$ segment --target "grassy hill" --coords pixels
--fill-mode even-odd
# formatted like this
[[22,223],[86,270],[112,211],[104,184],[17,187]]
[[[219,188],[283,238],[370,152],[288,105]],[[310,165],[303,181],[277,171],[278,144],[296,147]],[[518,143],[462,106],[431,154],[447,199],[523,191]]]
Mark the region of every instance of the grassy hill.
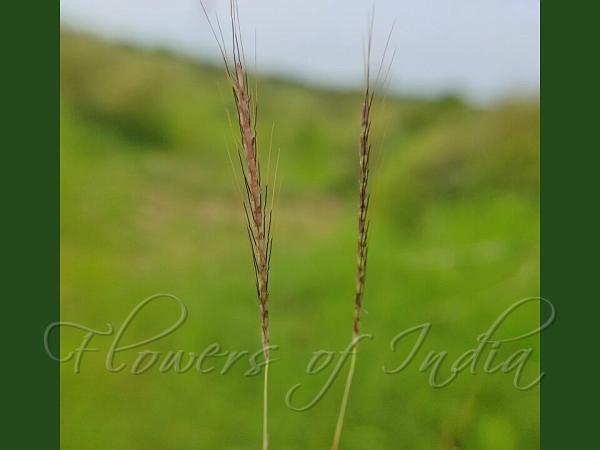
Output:
[[[144,51],[65,31],[61,37],[61,318],[104,330],[108,321],[117,327],[141,300],[160,291],[181,297],[189,309],[188,321],[176,333],[155,343],[119,354],[114,361],[127,364],[125,371],[110,374],[103,365],[110,338],[95,337],[92,345],[101,351],[84,355],[80,374],[64,363],[61,374],[61,449],[251,449],[259,447],[261,379],[243,376],[247,362],[220,377],[223,360],[212,373],[161,374],[155,369],[137,377],[129,372],[138,350],[166,351],[177,349],[199,353],[216,341],[224,350],[255,352],[259,347],[258,318],[247,239],[226,149],[234,145],[225,110],[233,108],[222,70],[158,51]],[[503,310],[518,300],[539,294],[539,111],[537,102],[515,101],[479,109],[452,97],[434,101],[390,97],[377,112],[379,142],[374,173],[373,224],[363,330],[376,336],[361,351],[343,439],[344,449],[472,449],[503,450],[539,448],[539,387],[523,392],[512,387],[513,375],[463,373],[447,388],[433,389],[419,366],[429,351],[448,351],[443,375],[457,356],[477,345],[476,339]],[[330,370],[311,376],[304,372],[315,350],[341,350],[349,343],[354,281],[356,166],[360,94],[319,90],[282,80],[259,79],[259,143],[265,159],[273,126],[273,154],[280,148],[278,176],[283,184],[277,207],[272,277],[272,339],[280,348],[272,375],[271,433],[273,449],[328,449],[340,400],[342,378],[313,409],[299,414],[285,407],[285,393],[295,383],[303,383],[298,400],[307,401],[323,384]],[[395,334],[426,321],[432,324],[431,332],[414,364],[396,376],[382,373],[381,365],[397,366],[403,352],[392,353],[388,344]],[[177,316],[172,304],[164,303],[145,311],[123,339],[131,344],[168,327]],[[540,311],[531,305],[511,317],[501,331],[502,336],[517,335],[536,326]],[[503,345],[499,361],[521,348],[535,349],[522,377],[529,381],[539,370],[539,339]],[[80,344],[82,333],[66,329],[61,338],[64,353]]]

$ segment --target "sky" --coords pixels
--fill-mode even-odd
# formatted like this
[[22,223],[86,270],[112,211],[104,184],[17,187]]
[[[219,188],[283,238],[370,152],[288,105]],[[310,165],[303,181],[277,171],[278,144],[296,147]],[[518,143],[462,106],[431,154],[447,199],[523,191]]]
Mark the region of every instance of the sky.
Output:
[[[246,49],[259,72],[292,78],[320,85],[343,88],[360,86],[363,80],[363,50],[374,3],[374,56],[382,53],[389,31],[393,28],[390,47],[397,52],[391,70],[391,89],[398,92],[431,97],[448,94],[459,94],[477,102],[486,103],[517,95],[535,95],[539,92],[540,40],[539,0],[238,0]],[[199,59],[218,61],[218,49],[198,0],[61,0],[61,20],[64,25],[117,41],[125,41],[142,46],[164,48]],[[212,18],[218,16],[223,24],[228,24],[229,0],[203,0]]]

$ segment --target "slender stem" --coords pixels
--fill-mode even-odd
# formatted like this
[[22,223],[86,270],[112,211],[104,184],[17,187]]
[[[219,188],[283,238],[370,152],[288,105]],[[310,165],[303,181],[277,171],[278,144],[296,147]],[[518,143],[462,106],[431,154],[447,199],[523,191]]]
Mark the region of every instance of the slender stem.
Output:
[[262,450],[268,450],[269,445],[268,432],[268,383],[269,361],[269,355],[265,351],[265,364],[264,368],[263,391],[263,443]]
[[351,357],[349,370],[347,376],[344,392],[341,405],[333,441],[332,450],[338,450],[346,412],[348,400],[355,369],[357,354],[358,342],[355,335],[353,337],[354,344]]
[[[369,59],[367,59],[367,84],[362,105],[362,115],[359,154],[359,191],[357,259],[356,284],[354,307],[353,334],[351,363],[348,373],[332,447],[332,450],[338,450],[351,386],[356,364],[358,341],[362,311],[363,297],[367,264],[369,222],[368,218],[369,198],[369,167],[371,146],[370,141],[371,117],[371,108],[373,97],[369,83]],[[370,56],[370,35],[368,51]]]
[[269,292],[268,287],[269,279],[270,257],[272,253],[271,220],[272,209],[267,208],[268,186],[262,184],[256,136],[256,122],[257,106],[248,83],[237,0],[229,0],[232,39],[231,56],[229,56],[220,25],[217,19],[218,34],[212,24],[202,0],[199,0],[212,32],[216,40],[224,62],[226,74],[231,86],[236,108],[241,143],[237,147],[241,173],[246,196],[242,201],[247,222],[246,227],[250,243],[255,276],[256,292],[260,310],[260,319],[263,351],[265,362],[263,394],[263,450],[268,450],[268,375],[270,354],[269,349]]

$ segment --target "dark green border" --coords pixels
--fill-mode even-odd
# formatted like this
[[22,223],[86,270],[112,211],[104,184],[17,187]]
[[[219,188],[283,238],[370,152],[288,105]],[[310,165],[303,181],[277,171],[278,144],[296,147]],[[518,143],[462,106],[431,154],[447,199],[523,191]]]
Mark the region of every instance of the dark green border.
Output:
[[45,0],[36,2],[5,1],[2,6],[2,97],[2,198],[3,250],[2,333],[2,417],[0,448],[8,450],[54,450],[59,448],[59,366],[44,353],[43,334],[46,326],[59,318],[59,85],[59,0]]
[[[59,318],[59,1],[47,0],[39,2],[7,2],[3,9],[3,111],[5,115],[2,188],[5,261],[4,286],[3,361],[2,367],[4,415],[0,447],[13,450],[59,449],[59,367],[45,355],[42,344],[44,326]],[[596,60],[597,13],[564,2],[543,2],[542,9],[542,197],[542,295],[553,302],[558,312],[557,321],[542,335],[542,367],[546,374],[542,387],[542,450],[593,449],[597,444],[597,392],[595,372],[588,366],[599,354],[592,343],[597,342],[598,301],[595,289],[598,266],[593,238],[600,228],[599,221],[583,213],[597,210],[599,166],[585,161],[597,153],[598,101],[594,95],[600,76],[588,63]]]
[[600,165],[594,161],[599,151],[598,134],[600,127],[599,99],[597,94],[600,77],[598,66],[598,6],[593,2],[554,2],[544,1],[541,10],[541,167],[542,173],[541,206],[541,270],[542,296],[552,301],[558,311],[555,323],[542,333],[542,369],[546,375],[541,385],[541,449],[546,450],[583,450],[599,448],[597,371],[592,368],[597,363],[600,321],[597,283],[600,278],[597,237],[600,227],[598,216]]

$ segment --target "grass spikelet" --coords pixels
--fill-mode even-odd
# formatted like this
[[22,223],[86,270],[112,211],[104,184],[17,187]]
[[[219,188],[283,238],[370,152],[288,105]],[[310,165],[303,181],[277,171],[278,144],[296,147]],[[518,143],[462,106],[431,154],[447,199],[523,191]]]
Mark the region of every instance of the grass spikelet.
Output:
[[237,152],[243,187],[243,208],[246,220],[246,227],[251,249],[252,261],[254,270],[256,292],[260,314],[260,325],[263,355],[265,360],[263,394],[263,450],[268,450],[269,443],[268,434],[268,378],[270,355],[269,296],[269,275],[273,241],[271,233],[273,198],[274,191],[261,179],[261,169],[257,146],[256,128],[257,104],[255,100],[256,92],[252,93],[249,83],[241,34],[238,6],[236,0],[230,0],[231,53],[229,53],[220,24],[217,18],[215,27],[201,1],[202,6],[212,32],[219,46],[227,77],[233,94],[239,133]]
[[[360,339],[361,321],[363,310],[363,299],[365,286],[367,266],[369,229],[370,229],[369,208],[371,196],[370,188],[372,137],[372,116],[375,91],[371,84],[371,57],[373,30],[373,17],[372,15],[369,29],[365,59],[365,88],[361,105],[361,121],[358,151],[358,222],[356,281],[354,301],[354,313],[352,325],[352,351],[348,373],[331,449],[339,450],[340,441],[351,387],[356,365],[358,343]],[[390,68],[394,58],[395,53],[390,60],[385,74],[383,69],[386,64],[386,56],[393,28],[393,26],[386,43],[375,82],[385,87],[389,81]]]

